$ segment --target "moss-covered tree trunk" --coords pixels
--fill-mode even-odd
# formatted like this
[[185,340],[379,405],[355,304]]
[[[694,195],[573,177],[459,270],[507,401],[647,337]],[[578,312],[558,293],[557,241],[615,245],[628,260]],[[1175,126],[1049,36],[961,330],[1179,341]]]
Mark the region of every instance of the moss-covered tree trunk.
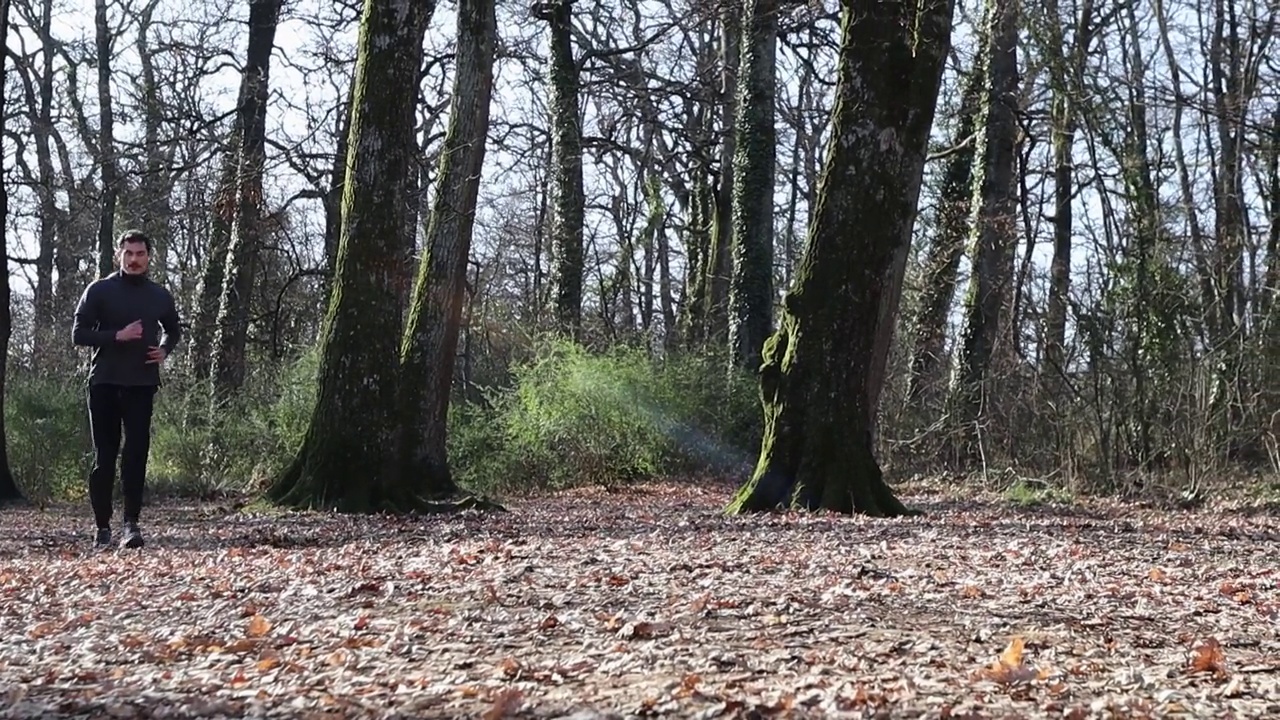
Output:
[[771,328],[773,291],[774,184],[776,152],[775,102],[775,80],[777,29],[777,0],[746,0],[743,4],[743,40],[738,72],[734,137],[732,208],[732,274],[729,289],[729,334],[730,356],[735,365],[754,371],[760,366],[762,348]]
[[265,160],[265,125],[269,86],[269,70],[275,35],[283,0],[251,0],[249,10],[248,47],[238,97],[239,136],[236,187],[236,206],[216,329],[212,376],[215,399],[223,402],[242,386],[247,374],[246,352],[251,309],[251,296],[257,277],[262,245],[263,179]]
[[585,202],[582,159],[582,135],[580,120],[578,66],[573,54],[572,27],[573,0],[547,0],[533,4],[534,15],[548,24],[550,31],[549,79],[551,123],[551,241],[556,260],[556,317],[560,331],[576,335],[581,326],[584,276],[584,230]]
[[458,35],[452,105],[426,237],[427,250],[420,264],[402,347],[404,438],[403,482],[419,495],[430,498],[448,495],[456,491],[447,456],[447,421],[455,358],[462,318],[467,265],[486,146],[492,92],[496,29],[495,0],[459,0],[457,11]]
[[[22,496],[12,474],[7,454],[7,436],[5,424],[4,402],[7,374],[7,359],[12,326],[10,303],[11,293],[9,282],[7,228],[8,194],[6,176],[0,172],[0,259],[6,259],[0,272],[0,505],[20,500]],[[10,0],[0,0],[0,43],[7,42],[9,23]],[[8,56],[0,57],[0,107],[6,107],[7,71]],[[0,137],[5,134],[6,114],[0,113]]]
[[229,137],[217,188],[213,189],[210,225],[210,234],[196,294],[197,298],[191,330],[191,348],[189,354],[194,375],[202,380],[211,380],[213,364],[213,350],[216,326],[225,276],[226,261],[234,219],[236,200],[235,188],[237,152],[234,148],[239,141],[239,121],[235,120]]
[[412,490],[400,481],[399,355],[403,313],[397,296],[404,269],[400,240],[406,212],[404,199],[417,92],[386,92],[386,88],[416,88],[423,55],[423,37],[435,3],[418,0],[366,0],[362,13],[357,50],[351,132],[336,273],[321,337],[317,398],[303,444],[294,462],[273,484],[267,495],[281,504],[301,508],[331,508],[346,512],[406,509],[416,503]]
[[[1007,325],[1005,313],[1011,304],[1015,242],[1017,238],[1017,210],[1018,192],[1016,166],[1018,77],[1017,64],[1018,13],[1016,0],[987,0],[978,70],[986,79],[979,106],[977,162],[973,179],[973,266],[965,306],[965,323],[960,352],[960,367],[952,390],[961,422],[974,423],[999,411],[991,406],[990,394],[1000,343],[1011,340],[1002,331]],[[977,436],[970,438],[961,451],[967,456],[977,456]]]
[[968,231],[972,196],[971,187],[975,145],[975,118],[984,81],[982,73],[974,70],[969,73],[961,100],[940,190],[935,222],[935,234],[924,261],[922,289],[910,323],[911,343],[908,403],[917,410],[932,409],[944,386],[945,342],[948,316],[954,300],[960,262],[964,254]]
[[736,152],[736,96],[741,49],[742,31],[740,4],[725,2],[721,7],[719,49],[720,61],[719,126],[716,130],[721,138],[717,180],[714,201],[709,205],[710,251],[705,264],[707,291],[705,337],[708,342],[727,348],[729,317],[729,291],[732,266],[731,244],[732,238],[732,200],[734,189],[734,159]]
[[755,472],[726,509],[732,513],[765,510],[789,503],[799,507],[886,516],[908,512],[885,483],[870,444],[867,384],[885,292],[887,272],[899,248],[910,240],[944,58],[949,48],[954,2],[885,3],[874,0],[845,0],[842,4],[842,31],[830,141],[808,238],[795,283],[784,300],[780,327],[765,346],[760,386],[765,409],[765,432]]

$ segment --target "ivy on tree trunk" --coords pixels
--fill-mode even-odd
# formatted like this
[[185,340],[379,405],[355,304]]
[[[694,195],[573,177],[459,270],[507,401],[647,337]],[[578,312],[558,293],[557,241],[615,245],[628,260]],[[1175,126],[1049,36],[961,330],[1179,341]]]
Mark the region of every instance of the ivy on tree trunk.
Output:
[[887,4],[873,0],[845,0],[830,141],[809,235],[794,286],[784,299],[781,326],[766,344],[760,382],[766,430],[755,471],[726,509],[729,513],[766,510],[786,504],[811,509],[890,516],[909,512],[885,483],[872,450],[867,392],[882,304],[892,301],[885,293],[887,273],[898,249],[910,240],[943,64],[949,47],[953,0]]
[[732,274],[729,286],[729,340],[732,362],[753,372],[760,365],[762,348],[771,328],[773,297],[774,182],[776,154],[775,101],[775,76],[777,29],[777,0],[746,0],[743,6],[744,34],[738,73],[734,133],[732,204]]
[[573,0],[547,0],[534,3],[533,10],[536,17],[548,23],[550,34],[549,82],[550,90],[552,176],[551,181],[551,220],[553,249],[556,254],[556,316],[561,331],[576,335],[581,326],[584,267],[584,223],[585,205],[582,157],[582,132],[579,120],[579,69],[573,54],[572,23]]

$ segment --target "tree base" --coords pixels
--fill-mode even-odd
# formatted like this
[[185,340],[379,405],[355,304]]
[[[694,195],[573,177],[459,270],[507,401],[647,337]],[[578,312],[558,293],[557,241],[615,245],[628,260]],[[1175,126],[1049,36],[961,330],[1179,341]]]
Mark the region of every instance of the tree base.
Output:
[[[370,478],[364,482],[352,483],[349,478],[359,476],[348,474],[359,470],[313,461],[308,458],[308,447],[306,443],[294,460],[271,484],[265,492],[265,499],[275,506],[298,510],[316,510],[358,514],[384,514],[405,515],[454,513],[468,510],[506,512],[506,508],[494,500],[456,490],[448,494],[427,496],[397,489],[397,482],[387,482],[388,478]],[[324,472],[317,471],[323,467],[335,468]]]
[[803,463],[797,477],[791,477],[763,462],[751,479],[740,488],[724,511],[727,515],[737,515],[783,509],[832,512],[847,515],[857,514],[874,517],[923,516],[923,511],[909,508],[898,499],[884,481],[882,473],[867,442],[855,444],[848,454],[838,456],[831,462],[819,467],[804,467],[810,463]]

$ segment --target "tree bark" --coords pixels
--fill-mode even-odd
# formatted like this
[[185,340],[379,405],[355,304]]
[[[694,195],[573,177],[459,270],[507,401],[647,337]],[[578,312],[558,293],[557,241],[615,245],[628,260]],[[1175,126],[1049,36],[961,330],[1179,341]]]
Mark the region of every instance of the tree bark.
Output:
[[242,386],[247,374],[247,345],[252,293],[257,276],[262,244],[263,178],[265,159],[265,125],[269,86],[269,70],[275,35],[283,0],[250,0],[248,45],[238,98],[239,137],[236,186],[236,206],[217,324],[212,380],[215,402],[225,401]]
[[101,165],[102,196],[99,208],[98,241],[98,263],[99,275],[104,277],[114,271],[115,240],[114,225],[119,187],[117,163],[114,136],[114,113],[111,88],[111,75],[112,39],[107,10],[107,0],[95,0],[95,32],[97,59],[97,87],[99,107],[99,120],[98,159]]
[[1045,5],[1050,36],[1048,40],[1049,69],[1053,84],[1052,106],[1054,174],[1054,236],[1053,253],[1050,265],[1050,279],[1044,323],[1043,353],[1050,377],[1057,378],[1065,371],[1064,349],[1066,333],[1068,299],[1070,290],[1073,223],[1072,205],[1075,192],[1074,156],[1073,151],[1079,120],[1076,106],[1082,93],[1087,55],[1094,32],[1094,0],[1083,0],[1076,22],[1076,30],[1068,53],[1065,37],[1061,27],[1058,0],[1049,0]]
[[150,0],[143,10],[140,18],[136,46],[141,72],[139,91],[142,99],[144,133],[143,148],[145,155],[143,176],[140,180],[134,205],[140,229],[152,239],[154,247],[151,275],[162,283],[167,275],[170,245],[170,222],[173,214],[170,199],[173,188],[172,160],[173,150],[165,148],[161,136],[164,110],[159,98],[156,71],[150,37],[154,26],[153,15],[159,0]]
[[908,513],[884,481],[871,445],[867,386],[882,305],[888,302],[886,276],[899,249],[910,240],[944,59],[949,49],[954,2],[886,3],[869,0],[844,0],[836,93],[827,158],[806,245],[795,284],[784,299],[781,326],[765,346],[760,386],[765,409],[765,432],[755,472],[726,509],[731,513],[764,510],[783,505],[886,516]]
[[218,185],[213,189],[209,239],[197,291],[197,302],[192,323],[190,351],[194,376],[202,380],[212,380],[214,340],[225,276],[227,257],[236,209],[237,148],[240,141],[240,123],[238,118],[233,124],[224,158]]
[[497,28],[494,0],[459,0],[457,11],[458,41],[450,122],[442,149],[437,184],[425,240],[427,248],[420,263],[401,351],[403,382],[401,395],[404,424],[403,482],[419,497],[441,497],[457,492],[447,457],[447,419],[465,292],[467,267],[488,132]]
[[722,137],[720,149],[719,170],[714,202],[709,205],[710,253],[706,264],[707,278],[707,304],[705,338],[713,344],[727,343],[729,319],[729,289],[732,270],[732,199],[734,191],[734,162],[736,143],[735,131],[737,108],[736,97],[742,37],[742,29],[739,8],[733,3],[724,3],[721,20],[720,37],[721,86],[719,100],[721,120],[718,130]]
[[962,96],[939,196],[935,235],[924,260],[923,287],[909,327],[912,334],[908,403],[918,410],[924,410],[938,400],[945,377],[944,368],[946,362],[945,345],[947,318],[954,300],[960,262],[964,254],[969,231],[972,205],[972,177],[977,141],[975,136],[977,112],[985,79],[980,67],[970,70]]
[[299,508],[322,508],[350,512],[403,509],[414,505],[413,488],[401,482],[401,438],[399,365],[402,311],[397,294],[404,268],[400,242],[405,216],[404,195],[415,116],[416,92],[381,92],[377,89],[418,87],[425,30],[436,4],[419,0],[365,0],[358,41],[351,134],[342,215],[342,231],[329,306],[321,336],[317,398],[304,441],[293,463],[272,484],[267,495],[279,504]]
[[38,98],[28,97],[31,128],[36,150],[38,175],[37,194],[40,206],[39,234],[35,272],[33,354],[38,361],[45,362],[60,355],[51,348],[58,343],[52,336],[52,329],[57,326],[53,287],[53,275],[58,238],[59,212],[56,201],[57,180],[52,160],[51,138],[55,132],[53,121],[54,83],[54,42],[51,31],[52,15],[52,0],[43,0],[37,33],[41,46],[41,66],[38,81]]
[[579,70],[573,54],[572,25],[573,0],[547,0],[534,3],[533,13],[550,26],[549,84],[550,88],[552,173],[551,182],[551,240],[556,256],[556,317],[560,331],[576,337],[581,330],[584,274],[584,220],[585,214],[579,96]]
[[[0,504],[12,503],[24,499],[11,471],[7,451],[7,437],[4,404],[7,375],[7,360],[12,327],[11,308],[11,292],[9,283],[7,230],[8,206],[8,183],[6,174],[0,171],[0,259],[4,259],[0,280]],[[0,0],[0,46],[7,43],[10,13],[10,0]],[[7,106],[8,73],[7,69],[8,53],[0,56],[0,108]],[[5,135],[7,114],[0,112],[0,137]]]
[[[966,318],[956,396],[961,420],[972,424],[992,415],[990,389],[1001,344],[1011,340],[1002,334],[1003,314],[1009,306],[1017,228],[1016,142],[1018,129],[1016,119],[1018,97],[1016,52],[1018,27],[1017,0],[988,0],[984,47],[981,54],[981,72],[986,76],[978,122],[980,143],[976,156],[981,163],[974,177],[973,268],[966,304]],[[977,452],[976,438],[972,438],[964,454],[972,455]]]
[[732,206],[732,274],[729,287],[729,333],[730,357],[737,366],[753,371],[759,369],[762,348],[772,326],[774,183],[776,154],[775,85],[777,28],[777,0],[745,0],[743,4],[744,35],[738,73],[734,138]]

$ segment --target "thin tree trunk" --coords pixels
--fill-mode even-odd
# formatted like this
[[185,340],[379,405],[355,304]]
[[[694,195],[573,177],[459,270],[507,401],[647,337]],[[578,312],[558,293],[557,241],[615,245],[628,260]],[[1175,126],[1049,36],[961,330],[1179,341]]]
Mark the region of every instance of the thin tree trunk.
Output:
[[560,331],[576,337],[581,330],[584,274],[584,230],[585,200],[583,183],[582,138],[579,116],[579,70],[573,54],[572,25],[573,0],[547,0],[534,5],[535,16],[549,24],[551,46],[549,74],[552,142],[551,215],[551,239],[556,255],[556,316]]
[[[1017,234],[1017,194],[1016,171],[1017,49],[1018,15],[1017,0],[987,0],[985,38],[980,72],[987,77],[978,119],[980,145],[975,156],[981,164],[974,176],[973,270],[966,305],[966,318],[956,396],[961,419],[967,423],[979,423],[998,411],[990,405],[993,376],[1002,344],[1012,340],[1001,335],[1013,278],[1013,255]],[[977,453],[976,437],[971,437],[964,452],[969,456]]]
[[111,58],[113,51],[106,0],[95,0],[95,32],[97,56],[97,85],[99,108],[99,161],[101,165],[102,194],[98,230],[98,266],[100,276],[105,276],[114,271],[114,224],[118,194],[117,165],[114,137],[114,115],[111,86]]
[[426,238],[427,249],[420,264],[402,347],[403,378],[401,395],[405,426],[403,478],[418,496],[445,496],[456,491],[447,456],[447,418],[466,288],[466,273],[486,146],[493,81],[493,67],[497,32],[494,0],[459,0],[457,11],[458,42],[451,111]]
[[52,15],[52,0],[42,0],[38,37],[42,46],[41,55],[42,59],[38,85],[38,103],[30,106],[37,159],[38,181],[37,193],[40,205],[39,234],[35,269],[33,355],[41,363],[61,355],[51,349],[55,342],[51,331],[57,326],[53,292],[53,275],[59,217],[55,194],[57,182],[52,161],[51,138],[55,131],[52,118],[54,95],[54,42],[51,31]]
[[734,158],[736,154],[736,128],[737,105],[736,98],[742,38],[740,8],[727,2],[723,7],[720,31],[720,58],[721,80],[719,102],[721,117],[718,131],[722,137],[720,148],[718,183],[709,226],[711,230],[711,253],[707,268],[709,273],[708,296],[707,340],[716,344],[727,342],[729,319],[729,289],[732,270],[732,199],[734,191]]
[[236,189],[236,206],[217,324],[213,372],[214,401],[225,401],[244,384],[247,373],[247,344],[253,291],[259,269],[262,239],[262,218],[264,203],[263,178],[265,159],[265,123],[269,87],[270,63],[279,16],[283,0],[250,0],[248,49],[238,99],[240,132],[238,151]]
[[163,283],[167,272],[170,244],[169,231],[172,214],[170,201],[173,185],[170,169],[172,152],[166,153],[160,144],[164,110],[158,97],[158,83],[149,37],[153,27],[153,14],[160,0],[150,0],[141,13],[136,46],[141,72],[141,91],[143,106],[145,168],[135,205],[142,231],[152,240],[154,248],[151,275]]
[[1045,6],[1051,33],[1050,47],[1051,63],[1050,73],[1054,78],[1053,102],[1054,212],[1054,247],[1050,267],[1050,281],[1044,324],[1044,359],[1053,377],[1059,377],[1066,369],[1064,352],[1068,303],[1070,291],[1073,225],[1073,199],[1075,194],[1074,145],[1079,126],[1078,99],[1083,91],[1088,53],[1095,33],[1093,0],[1083,0],[1076,21],[1076,27],[1069,54],[1059,22],[1061,18],[1057,0],[1049,0]]
[[733,156],[732,229],[733,264],[729,292],[729,340],[732,363],[753,371],[760,366],[762,348],[772,326],[774,183],[776,154],[775,81],[777,29],[777,0],[743,0],[744,35],[738,73],[735,123],[733,127],[735,151]]
[[240,141],[240,120],[234,122],[228,141],[228,148],[224,153],[219,181],[213,190],[210,211],[210,230],[207,248],[196,293],[197,301],[191,325],[190,357],[194,376],[202,380],[212,380],[215,332],[224,284],[228,252],[236,208],[237,147]]
[[957,115],[957,122],[940,188],[935,237],[928,249],[924,263],[923,288],[911,322],[912,343],[908,403],[918,410],[924,410],[941,397],[940,389],[945,380],[944,366],[946,362],[945,345],[947,318],[954,300],[959,267],[969,235],[973,200],[972,179],[976,141],[976,118],[986,80],[980,66],[969,72]]
[[874,0],[848,0],[844,5],[836,91],[826,163],[809,235],[795,284],[784,301],[781,327],[766,344],[760,384],[765,410],[765,431],[756,471],[727,508],[730,513],[769,509],[785,503],[846,513],[898,515],[908,512],[884,482],[870,442],[868,387],[882,305],[893,300],[885,295],[888,274],[898,250],[910,240],[944,59],[949,49],[954,2],[885,3]]

